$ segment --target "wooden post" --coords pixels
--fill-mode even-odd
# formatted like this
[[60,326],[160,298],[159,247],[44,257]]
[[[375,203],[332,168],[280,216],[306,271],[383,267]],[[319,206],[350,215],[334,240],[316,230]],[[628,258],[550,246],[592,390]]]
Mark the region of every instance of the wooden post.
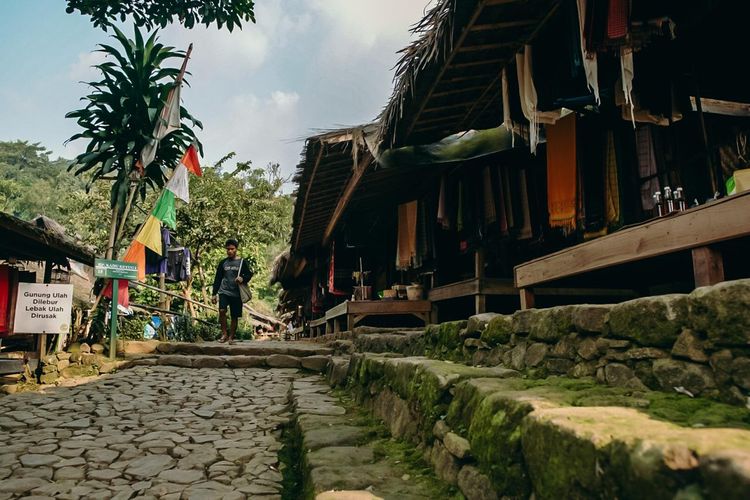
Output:
[[720,250],[709,246],[704,246],[692,249],[692,255],[695,286],[698,287],[713,285],[725,280],[723,256]]
[[520,298],[520,304],[522,310],[534,308],[535,306],[535,296],[533,290],[528,288],[522,288],[519,290]]
[[110,323],[110,343],[109,356],[110,360],[114,360],[116,356],[116,343],[117,329],[118,307],[118,303],[119,279],[112,279],[112,305]]
[[475,253],[475,278],[477,279],[479,288],[476,296],[475,294],[475,314],[480,314],[486,312],[486,296],[482,292],[482,280],[484,277],[485,253],[484,249],[480,248]]

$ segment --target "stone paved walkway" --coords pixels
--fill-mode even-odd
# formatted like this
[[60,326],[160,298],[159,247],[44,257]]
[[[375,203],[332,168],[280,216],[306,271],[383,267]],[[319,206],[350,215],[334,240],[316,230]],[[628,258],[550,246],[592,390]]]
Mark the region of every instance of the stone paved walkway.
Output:
[[165,365],[126,370],[75,386],[50,389],[43,393],[23,393],[0,398],[0,498],[121,499],[139,498],[192,499],[261,499],[280,498],[281,476],[277,469],[282,425],[290,419],[289,394],[296,369],[213,369],[189,370]]

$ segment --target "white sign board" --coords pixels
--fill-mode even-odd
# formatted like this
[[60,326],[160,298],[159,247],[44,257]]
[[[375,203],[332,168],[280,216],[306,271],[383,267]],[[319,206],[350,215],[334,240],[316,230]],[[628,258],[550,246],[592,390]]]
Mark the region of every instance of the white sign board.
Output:
[[14,324],[14,333],[41,333],[56,334],[69,332],[72,311],[73,285],[67,284],[53,284],[19,283],[16,301]]

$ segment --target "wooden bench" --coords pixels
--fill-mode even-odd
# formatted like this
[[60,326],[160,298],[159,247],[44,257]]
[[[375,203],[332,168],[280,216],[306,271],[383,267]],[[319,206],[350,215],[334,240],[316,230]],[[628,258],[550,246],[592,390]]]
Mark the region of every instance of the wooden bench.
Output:
[[375,300],[373,301],[346,301],[328,310],[325,315],[326,333],[335,333],[346,330],[350,331],[368,316],[415,316],[427,325],[431,322],[432,303],[427,300],[412,301],[408,300]]
[[724,264],[721,252],[713,244],[750,235],[750,191],[693,208],[673,216],[652,220],[570,248],[515,266],[515,287],[519,290],[522,309],[534,307],[535,287],[545,283],[619,265],[682,251],[690,251],[692,255],[694,281],[696,287],[714,284],[724,280]]
[[325,333],[326,323],[326,318],[324,315],[323,317],[313,320],[309,322],[310,333],[310,337],[317,337]]

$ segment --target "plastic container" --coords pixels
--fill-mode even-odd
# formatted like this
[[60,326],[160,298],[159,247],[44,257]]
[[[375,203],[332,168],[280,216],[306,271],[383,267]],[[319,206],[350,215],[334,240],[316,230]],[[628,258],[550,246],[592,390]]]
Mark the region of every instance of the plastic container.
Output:
[[410,285],[406,287],[407,291],[407,296],[408,300],[416,301],[417,300],[422,300],[424,295],[424,290],[423,285],[420,284],[416,285]]

